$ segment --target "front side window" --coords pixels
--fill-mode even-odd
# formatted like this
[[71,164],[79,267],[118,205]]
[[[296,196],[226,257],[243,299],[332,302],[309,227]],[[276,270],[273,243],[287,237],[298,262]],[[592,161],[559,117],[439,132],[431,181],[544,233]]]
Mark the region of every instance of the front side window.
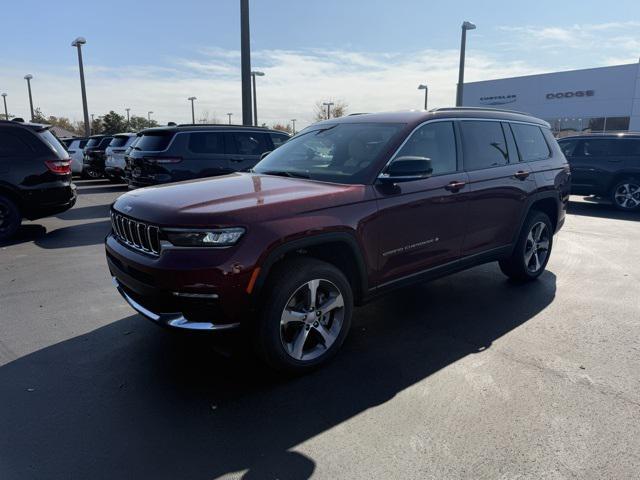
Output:
[[542,132],[538,126],[513,123],[511,126],[521,158],[521,161],[532,161],[541,160],[549,158],[550,154],[549,148],[545,140]]
[[585,156],[609,156],[613,150],[614,146],[612,140],[604,139],[586,139],[583,143],[583,150],[582,154]]
[[470,171],[506,165],[508,162],[508,152],[504,134],[500,123],[493,121],[461,121],[460,126],[462,134],[462,140],[465,169]]
[[457,171],[456,148],[454,129],[452,122],[435,122],[424,125],[414,132],[397,154],[395,158],[406,156],[410,156],[425,157],[430,159],[434,175],[450,173]]
[[250,156],[258,156],[270,149],[265,138],[265,134],[261,133],[238,132],[233,134],[235,141],[238,154]]
[[376,161],[405,124],[397,123],[380,124],[372,123],[338,123],[331,125],[309,127],[272,152],[254,167],[254,171],[260,173],[308,178],[315,180],[347,184],[357,184],[364,183],[369,175],[368,169],[376,165]]
[[270,133],[270,136],[274,146],[274,148],[277,148],[286,142],[290,137],[284,134]]
[[190,133],[188,147],[190,151],[200,154],[224,154],[225,152],[224,134],[221,132],[196,132],[194,133]]

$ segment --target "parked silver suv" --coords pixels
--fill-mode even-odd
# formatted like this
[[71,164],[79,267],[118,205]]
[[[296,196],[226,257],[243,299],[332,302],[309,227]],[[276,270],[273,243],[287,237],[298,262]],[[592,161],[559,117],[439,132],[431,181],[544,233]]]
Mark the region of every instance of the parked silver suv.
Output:
[[105,151],[106,156],[105,163],[105,174],[113,183],[125,182],[125,153],[127,149],[133,145],[137,138],[136,133],[122,133],[115,135]]

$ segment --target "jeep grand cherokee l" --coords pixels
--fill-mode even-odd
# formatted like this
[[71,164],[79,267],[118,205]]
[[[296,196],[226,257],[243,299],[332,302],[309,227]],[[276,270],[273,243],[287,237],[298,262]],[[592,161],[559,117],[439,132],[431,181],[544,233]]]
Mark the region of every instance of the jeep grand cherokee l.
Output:
[[72,176],[69,155],[61,143],[50,131],[51,126],[32,123],[21,123],[14,121],[0,121],[0,241],[8,239],[17,231],[23,218],[33,220],[65,211],[73,206],[76,200],[76,189],[72,182]]
[[566,137],[558,141],[570,165],[572,173],[572,193],[583,195],[595,195],[608,197],[616,208],[625,211],[640,211],[640,133],[622,133],[618,134],[594,134]]
[[133,191],[122,196],[111,206],[112,231],[106,239],[106,258],[117,289],[133,308],[158,324],[180,329],[223,330],[245,326],[263,359],[277,369],[304,371],[317,366],[335,355],[348,332],[354,307],[403,284],[431,279],[495,260],[507,276],[523,281],[536,279],[544,270],[552,249],[553,237],[564,221],[570,186],[570,169],[546,122],[522,114],[483,109],[450,108],[433,111],[357,115],[324,121],[310,126],[264,158],[250,172]]
[[138,187],[222,175],[236,171],[246,170],[254,166],[265,152],[271,151],[288,140],[289,135],[281,131],[264,129],[266,128],[220,125],[194,125],[190,124],[149,129],[139,133],[140,137],[134,149],[127,156],[130,172],[129,183],[131,187]]

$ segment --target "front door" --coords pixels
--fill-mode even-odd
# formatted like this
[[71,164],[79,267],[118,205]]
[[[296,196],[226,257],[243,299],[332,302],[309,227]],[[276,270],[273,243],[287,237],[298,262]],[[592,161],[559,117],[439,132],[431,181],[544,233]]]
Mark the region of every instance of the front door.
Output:
[[459,258],[465,230],[467,197],[466,190],[467,175],[458,168],[455,128],[452,122],[434,122],[423,125],[415,131],[394,157],[413,156],[430,158],[433,170],[429,178],[390,185],[377,185],[375,189],[378,200],[378,210],[374,231],[379,240],[378,285],[383,285]]

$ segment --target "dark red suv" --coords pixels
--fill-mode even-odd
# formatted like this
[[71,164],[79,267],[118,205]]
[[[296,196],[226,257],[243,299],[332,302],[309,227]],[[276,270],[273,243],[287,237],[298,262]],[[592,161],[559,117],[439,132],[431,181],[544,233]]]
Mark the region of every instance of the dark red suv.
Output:
[[156,323],[175,328],[212,331],[245,327],[254,339],[257,351],[274,368],[301,372],[319,365],[334,355],[348,334],[353,308],[393,288],[442,276],[487,262],[498,261],[504,274],[521,281],[533,280],[543,272],[552,249],[553,235],[563,225],[570,186],[570,169],[546,122],[519,113],[486,109],[452,108],[431,111],[356,115],[313,124],[264,158],[249,172],[138,190],[122,195],[112,207],[113,232],[106,239],[107,260],[117,288],[133,308]]

